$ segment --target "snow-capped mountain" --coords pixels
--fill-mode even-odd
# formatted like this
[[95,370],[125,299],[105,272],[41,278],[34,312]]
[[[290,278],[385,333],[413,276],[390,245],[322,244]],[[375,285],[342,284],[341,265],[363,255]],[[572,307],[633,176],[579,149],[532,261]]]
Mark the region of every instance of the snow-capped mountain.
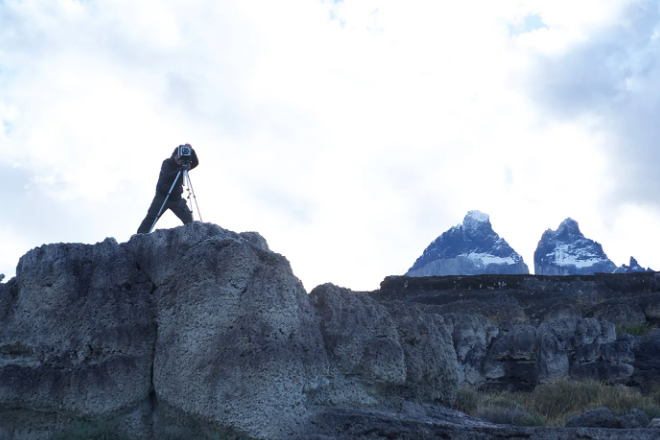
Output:
[[653,269],[649,268],[645,268],[640,265],[639,264],[636,259],[631,256],[629,265],[624,264],[616,269],[613,273],[622,273],[645,272],[653,272]]
[[578,222],[568,217],[560,225],[556,231],[549,229],[544,232],[534,254],[535,275],[569,275],[578,274],[582,275],[593,274],[597,272],[612,273],[617,267],[607,256],[599,243],[585,237],[579,229]]
[[479,211],[469,211],[462,223],[449,229],[433,241],[416,261],[405,275],[409,276],[458,275],[491,274],[528,274],[529,270],[521,255],[514,251],[506,241],[493,231],[488,215]]

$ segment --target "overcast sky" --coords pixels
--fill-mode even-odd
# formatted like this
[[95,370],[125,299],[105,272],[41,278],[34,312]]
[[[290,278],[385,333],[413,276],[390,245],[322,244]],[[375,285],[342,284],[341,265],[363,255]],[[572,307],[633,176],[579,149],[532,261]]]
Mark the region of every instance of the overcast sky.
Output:
[[[0,272],[12,277],[21,254],[45,243],[72,242],[95,243],[111,236],[124,243],[135,233],[152,199],[160,165],[178,144],[190,142],[199,154],[200,166],[190,173],[204,220],[234,231],[259,231],[273,250],[286,256],[308,291],[326,281],[357,290],[374,290],[386,275],[404,274],[435,237],[461,221],[469,209],[488,213],[494,228],[533,267],[533,253],[543,232],[571,216],[586,236],[601,243],[608,256],[619,266],[633,256],[644,266],[660,270],[660,64],[660,0],[468,0],[445,2],[426,0],[176,0],[0,0]],[[177,227],[178,219],[168,212],[157,227]]]

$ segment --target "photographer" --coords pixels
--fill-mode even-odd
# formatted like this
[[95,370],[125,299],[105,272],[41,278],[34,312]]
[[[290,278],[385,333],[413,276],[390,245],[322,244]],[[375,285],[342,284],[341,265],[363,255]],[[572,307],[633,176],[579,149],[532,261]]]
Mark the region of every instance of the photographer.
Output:
[[[163,215],[168,208],[185,224],[193,222],[192,212],[187,205],[186,200],[182,198],[183,188],[183,172],[178,173],[184,169],[191,170],[198,166],[199,162],[195,151],[189,144],[185,144],[185,147],[189,147],[192,155],[184,157],[179,157],[179,146],[175,149],[170,158],[164,160],[162,164],[155,195],[145,218],[138,229],[137,234],[149,233],[152,226],[159,217]],[[172,189],[171,194],[167,197],[171,187]],[[174,181],[178,174],[178,178],[175,184]]]

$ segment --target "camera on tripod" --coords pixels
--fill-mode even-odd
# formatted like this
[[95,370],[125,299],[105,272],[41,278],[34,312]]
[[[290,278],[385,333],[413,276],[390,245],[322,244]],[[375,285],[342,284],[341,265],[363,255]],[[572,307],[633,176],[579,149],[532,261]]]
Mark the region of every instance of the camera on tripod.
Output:
[[180,145],[179,144],[177,153],[178,157],[182,160],[184,164],[192,162],[192,148],[190,145],[186,144],[187,145]]

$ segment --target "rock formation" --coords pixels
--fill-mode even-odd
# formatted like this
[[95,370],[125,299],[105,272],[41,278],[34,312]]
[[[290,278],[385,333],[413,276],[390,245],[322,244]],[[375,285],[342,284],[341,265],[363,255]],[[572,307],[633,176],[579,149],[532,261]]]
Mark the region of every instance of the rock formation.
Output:
[[616,335],[615,324],[627,325],[645,323],[651,326],[660,324],[660,273],[645,272],[629,274],[600,274],[589,276],[488,275],[415,278],[402,276],[387,277],[381,284],[381,289],[370,294],[379,302],[395,301],[427,305],[427,311],[442,315],[447,322],[455,322],[457,315],[462,323],[452,334],[459,365],[459,384],[468,384],[488,388],[518,390],[531,389],[538,384],[564,378],[593,379],[611,383],[620,383],[651,391],[660,389],[660,329],[653,330],[648,335],[635,337],[623,333]]
[[599,243],[584,237],[580,230],[577,221],[567,217],[560,225],[556,231],[549,229],[544,232],[535,252],[534,257],[535,275],[574,275],[579,274],[584,275],[593,274],[598,272],[611,273],[618,267],[607,257]]
[[570,419],[566,426],[569,427],[586,427],[599,428],[622,429],[635,429],[646,428],[650,422],[648,418],[644,412],[638,408],[635,408],[627,414],[617,417],[607,408],[603,407],[599,407],[578,415]]
[[301,283],[293,275],[285,258],[268,250],[264,240],[256,234],[236,234],[212,225],[192,224],[186,227],[136,237],[121,246],[110,238],[96,245],[66,244],[46,245],[28,252],[19,262],[17,276],[0,290],[0,427],[20,438],[46,438],[46,434],[75,419],[112,418],[129,427],[132,433],[160,438],[190,431],[191,422],[197,431],[224,425],[259,438],[284,438],[294,431],[305,413],[306,394],[323,384],[329,367],[316,319]]
[[622,273],[643,272],[653,272],[652,268],[645,268],[640,265],[639,264],[636,259],[631,256],[629,265],[623,265],[614,270],[614,273]]
[[469,439],[528,438],[542,440],[595,439],[656,440],[658,430],[612,431],[605,429],[524,428],[495,425],[449,409],[461,384],[485,388],[528,389],[539,383],[567,377],[587,377],[653,389],[659,385],[659,329],[639,338],[615,332],[606,304],[629,312],[624,319],[660,322],[660,278],[654,273],[580,277],[541,277],[529,275],[486,275],[466,277],[389,277],[376,292],[355,292],[326,283],[307,294],[284,257],[271,251],[259,233],[235,233],[210,224],[194,223],[137,237],[121,245],[111,238],[95,245],[53,244],[30,250],[19,262],[16,276],[0,286],[0,440],[44,440],[78,420],[110,421],[134,439],[214,438],[228,433],[251,439]]
[[488,274],[528,274],[529,270],[522,257],[512,249],[506,241],[493,231],[488,215],[477,211],[469,211],[461,224],[453,227],[434,240],[423,253],[405,275],[410,276],[459,275]]

